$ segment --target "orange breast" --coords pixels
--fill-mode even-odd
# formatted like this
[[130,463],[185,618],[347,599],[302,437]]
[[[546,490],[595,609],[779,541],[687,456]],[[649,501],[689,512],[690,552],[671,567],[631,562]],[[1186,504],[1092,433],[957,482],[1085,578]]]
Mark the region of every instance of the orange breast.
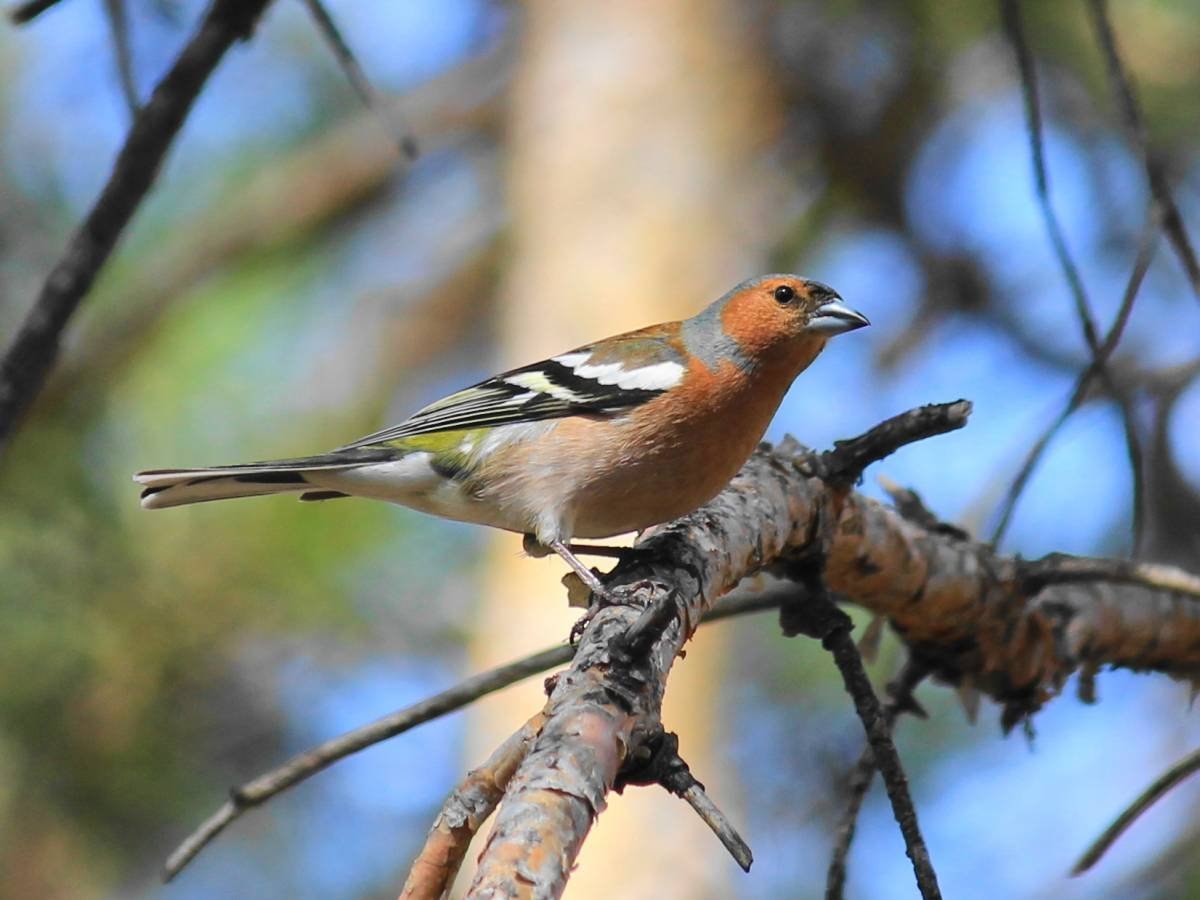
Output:
[[498,501],[528,508],[531,521],[545,522],[548,516],[558,515],[560,537],[600,538],[637,530],[687,514],[715,496],[733,477],[761,439],[793,377],[794,365],[778,366],[779,371],[760,371],[750,380],[726,362],[714,373],[695,361],[684,386],[614,419],[573,417],[561,420],[551,432],[507,454],[502,468],[490,468],[487,479]]

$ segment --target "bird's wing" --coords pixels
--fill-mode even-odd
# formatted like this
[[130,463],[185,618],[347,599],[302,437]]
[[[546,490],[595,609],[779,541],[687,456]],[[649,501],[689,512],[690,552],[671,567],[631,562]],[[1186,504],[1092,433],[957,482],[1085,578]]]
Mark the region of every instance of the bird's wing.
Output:
[[685,359],[669,326],[657,326],[579,348],[558,356],[500,374],[426,406],[403,423],[366,436],[340,449],[352,449],[388,443],[417,435],[531,422],[575,415],[604,415],[641,405],[677,385],[685,372]]

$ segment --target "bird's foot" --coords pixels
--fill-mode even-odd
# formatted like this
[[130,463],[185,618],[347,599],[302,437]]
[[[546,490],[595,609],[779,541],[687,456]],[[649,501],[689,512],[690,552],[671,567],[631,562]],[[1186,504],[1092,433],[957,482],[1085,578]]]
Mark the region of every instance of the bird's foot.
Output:
[[587,612],[573,626],[570,635],[570,641],[573,646],[598,612],[604,608],[614,603],[613,597],[601,581],[597,572],[583,564],[568,545],[564,541],[557,540],[550,542],[549,547],[565,561],[582,584],[590,593],[588,600]]
[[584,614],[573,624],[569,636],[569,642],[572,647],[576,645],[584,632],[600,611],[615,604],[615,598],[602,586],[599,591],[593,590],[592,601]]

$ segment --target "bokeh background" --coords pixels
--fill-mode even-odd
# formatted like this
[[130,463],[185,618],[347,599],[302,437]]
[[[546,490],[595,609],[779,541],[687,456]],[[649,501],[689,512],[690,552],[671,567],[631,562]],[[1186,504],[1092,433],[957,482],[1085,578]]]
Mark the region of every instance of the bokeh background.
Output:
[[[391,117],[363,111],[300,2],[278,0],[251,41],[232,51],[202,95],[156,190],[72,327],[61,364],[0,467],[0,897],[392,897],[441,800],[459,776],[537,707],[538,680],[347,760],[238,822],[169,887],[157,883],[164,855],[237,784],[309,745],[443,688],[477,668],[561,641],[575,614],[564,607],[558,562],[522,560],[518,540],[363,501],[300,505],[280,497],[145,514],[128,475],[139,468],[223,463],[323,451],[397,419],[454,387],[607,333],[693,312],[747,275],[793,270],[831,283],[875,324],[837,341],[790,393],[770,431],[822,448],[915,404],[969,397],[976,410],[966,430],[909,448],[870,472],[915,488],[940,516],[987,536],[1023,454],[1064,404],[1087,357],[1072,303],[1037,211],[1017,69],[994,3],[563,0],[327,0]],[[902,722],[898,737],[944,892],[952,897],[1200,897],[1200,791],[1186,784],[1143,819],[1091,875],[1067,879],[1074,857],[1147,782],[1200,742],[1185,686],[1122,672],[1102,674],[1096,706],[1066,694],[1035,719],[1036,737],[1002,736],[992,706],[969,725],[952,690],[922,686],[930,720]],[[722,625],[700,639],[674,678],[666,724],[683,732],[685,754],[755,847],[755,869],[743,876],[681,804],[640,789],[614,798],[583,857],[570,896],[819,897],[845,775],[862,733],[827,657],[761,618]],[[0,333],[7,341],[106,175],[129,123],[101,0],[65,0],[26,28],[0,27]],[[1025,4],[1042,93],[1053,200],[1103,326],[1118,306],[1149,203],[1139,152],[1125,141],[1083,3]],[[1200,559],[1200,304],[1162,242],[1115,360],[1147,451],[1147,555],[1197,570]],[[1019,553],[1128,554],[1132,481],[1119,414],[1100,394],[1071,419],[1039,465],[1001,547]],[[1188,0],[1128,0],[1111,16],[1186,223],[1200,234],[1200,8]],[[916,897],[896,827],[876,787],[851,856],[851,897]],[[128,0],[134,82],[145,97],[203,10],[195,0]],[[889,637],[873,669],[881,683],[895,671],[901,651]],[[423,152],[410,166],[395,149],[397,126],[414,134]]]

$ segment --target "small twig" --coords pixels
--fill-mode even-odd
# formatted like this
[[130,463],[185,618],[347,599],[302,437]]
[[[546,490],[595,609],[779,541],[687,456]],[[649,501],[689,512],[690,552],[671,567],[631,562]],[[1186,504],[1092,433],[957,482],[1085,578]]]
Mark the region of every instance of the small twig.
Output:
[[1165,168],[1151,147],[1145,122],[1130,79],[1121,61],[1114,32],[1109,21],[1106,0],[1090,0],[1088,5],[1099,46],[1105,59],[1107,72],[1113,92],[1117,99],[1126,129],[1142,157],[1151,193],[1159,210],[1165,231],[1184,269],[1195,293],[1200,296],[1200,264],[1188,236],[1184,222],[1168,186]]
[[104,0],[104,7],[111,33],[119,85],[131,118],[136,118],[141,106],[135,79],[129,33],[129,26],[125,0]]
[[389,111],[389,107],[381,101],[344,37],[321,0],[303,0],[318,28],[332,50],[339,65],[364,106],[376,113],[384,123],[387,131],[394,136],[403,156],[410,161],[415,160],[418,154],[418,147],[415,139],[399,121],[396,113]]
[[613,788],[619,793],[629,784],[640,785],[659,784],[672,793],[684,799],[714,833],[743,871],[749,872],[753,862],[752,850],[725,815],[707,795],[704,786],[692,774],[687,764],[678,753],[678,736],[672,732],[660,732],[657,736],[644,742],[639,748],[645,756],[622,770]]
[[[843,897],[847,872],[848,854],[855,835],[857,819],[876,772],[875,758],[869,744],[864,748],[849,777],[847,789],[848,795],[846,807],[835,831],[835,839],[828,869],[825,896],[827,900],[839,900]],[[927,714],[913,695],[913,691],[929,672],[928,667],[910,656],[898,676],[887,687],[887,698],[883,705],[883,715],[889,731],[893,729],[900,714],[909,712],[921,718],[927,718]]]
[[[345,757],[436,718],[462,708],[479,698],[523,679],[571,661],[575,647],[564,645],[546,649],[471,677],[445,691],[368,724],[352,730],[297,755],[281,765],[230,791],[230,799],[208,818],[173,851],[164,867],[164,880],[171,880],[208,844],[247,809],[261,804]],[[723,598],[703,619],[704,623],[777,608],[786,592],[782,585],[762,592],[734,592]]]
[[1031,597],[1047,585],[1096,581],[1131,584],[1181,594],[1200,599],[1200,577],[1173,566],[1120,560],[1077,557],[1066,554],[1053,553],[1036,560],[1020,560],[1017,565],[1018,577],[1021,581],[1021,592]]
[[470,772],[445,800],[421,850],[415,859],[400,895],[400,900],[437,900],[450,889],[465,857],[471,840],[498,804],[509,781],[542,727],[545,717],[540,711],[500,745],[485,763]]
[[0,363],[0,453],[11,438],[19,420],[41,388],[58,354],[62,333],[153,184],[173,142],[204,85],[228,49],[237,41],[248,38],[270,0],[214,0],[202,21],[134,121],[105,186],[49,276]]
[[1183,759],[1158,778],[1121,813],[1116,819],[1088,849],[1070,871],[1073,876],[1079,875],[1091,868],[1129,827],[1149,808],[1183,780],[1200,770],[1200,749]]
[[934,900],[941,896],[931,858],[918,826],[916,810],[910,795],[906,776],[881,709],[851,635],[850,621],[847,615],[845,626],[837,628],[823,639],[822,643],[832,654],[865,728],[876,764],[880,772],[896,818],[905,841],[907,854],[912,862],[918,887],[924,900]]
[[749,872],[753,863],[753,851],[722,812],[705,793],[703,785],[693,779],[693,783],[683,792],[682,797],[700,817],[721,842],[743,871]]
[[20,3],[9,10],[8,15],[13,24],[18,25],[26,24],[58,4],[61,0],[26,0],[26,2]]
[[164,868],[164,877],[168,882],[205,846],[248,808],[259,805],[281,792],[339,760],[360,750],[465,706],[483,696],[571,659],[572,648],[564,646],[552,648],[472,677],[445,691],[307,750],[280,766],[231,791],[229,800],[184,841],[169,857]]
[[890,734],[891,728],[880,702],[875,694],[852,636],[853,623],[848,615],[835,605],[828,593],[814,584],[815,576],[809,575],[810,589],[790,607],[784,606],[781,618],[785,624],[785,634],[803,634],[818,640],[832,655],[862,722],[875,763],[881,774],[896,819],[906,844],[906,852],[912,862],[918,888],[924,900],[932,900],[941,896],[931,858],[919,828],[904,769]]
[[961,399],[950,403],[930,404],[904,412],[883,422],[861,435],[851,439],[835,441],[834,449],[822,452],[816,460],[816,473],[826,481],[849,487],[858,481],[866,467],[892,454],[904,445],[959,429],[965,426],[972,410],[972,403]]

